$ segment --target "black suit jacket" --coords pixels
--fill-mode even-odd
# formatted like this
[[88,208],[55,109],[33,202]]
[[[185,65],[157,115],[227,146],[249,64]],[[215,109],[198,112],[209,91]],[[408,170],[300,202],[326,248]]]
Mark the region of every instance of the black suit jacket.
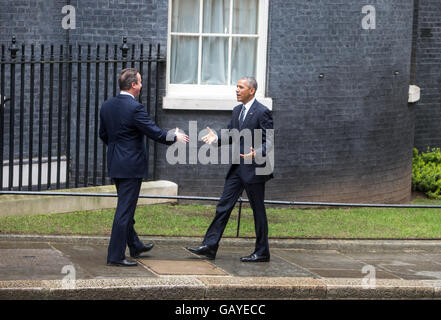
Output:
[[158,127],[149,117],[143,105],[130,96],[121,94],[104,102],[100,110],[100,128],[99,133],[100,137],[107,146],[107,164],[109,177],[114,178],[148,178],[148,151],[144,142],[144,135],[158,142],[166,144],[173,144],[176,138],[174,135],[167,140],[167,132]]
[[[272,152],[273,147],[267,139],[267,129],[273,129],[273,121],[271,111],[257,100],[256,99],[248,111],[241,128],[239,122],[239,117],[242,107],[242,103],[234,108],[232,114],[232,118],[228,126],[228,130],[237,129],[239,132],[247,128],[251,134],[252,139],[251,144],[257,153],[266,158],[266,162],[270,160],[267,156],[267,151]],[[268,165],[272,167],[272,164],[267,163],[257,164],[254,158],[251,163],[247,164],[244,159],[240,159],[240,164],[232,164],[227,174],[227,178],[239,165],[239,174],[242,180],[246,183],[262,183],[274,177],[271,169],[269,174],[256,174],[256,168],[261,168]],[[240,154],[246,154],[250,152],[249,146],[246,145],[244,137],[241,134],[240,139],[235,139],[230,136],[227,137],[227,141],[223,135],[218,141],[218,145],[224,144],[239,143],[240,145],[235,147],[240,149]],[[256,132],[255,129],[260,129],[262,134],[262,144],[256,144],[255,137]],[[233,158],[235,149],[233,145]]]

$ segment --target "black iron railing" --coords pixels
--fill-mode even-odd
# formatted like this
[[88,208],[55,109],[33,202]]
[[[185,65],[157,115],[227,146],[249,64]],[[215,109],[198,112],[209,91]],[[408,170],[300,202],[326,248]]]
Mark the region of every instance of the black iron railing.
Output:
[[158,104],[159,70],[165,61],[160,52],[160,46],[128,44],[125,37],[122,45],[113,44],[79,45],[75,47],[71,45],[46,46],[42,44],[37,48],[34,44],[18,46],[14,36],[9,46],[1,45],[0,57],[0,190],[32,190],[55,189],[109,184],[110,180],[106,176],[106,158],[105,147],[98,137],[99,108],[103,101],[118,94],[117,80],[120,69],[128,67],[135,67],[140,71],[144,86],[138,101],[145,104],[149,114],[155,118]]

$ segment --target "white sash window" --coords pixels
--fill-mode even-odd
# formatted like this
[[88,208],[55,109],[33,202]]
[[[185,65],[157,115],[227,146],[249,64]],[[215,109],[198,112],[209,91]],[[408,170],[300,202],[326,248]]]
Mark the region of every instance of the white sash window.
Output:
[[235,96],[235,88],[238,80],[244,76],[253,76],[258,80],[259,88],[256,97],[271,108],[272,100],[264,97],[266,65],[266,50],[268,15],[268,0],[169,0],[169,18],[167,78],[167,95],[164,99],[164,108],[179,109],[230,109],[236,105]]

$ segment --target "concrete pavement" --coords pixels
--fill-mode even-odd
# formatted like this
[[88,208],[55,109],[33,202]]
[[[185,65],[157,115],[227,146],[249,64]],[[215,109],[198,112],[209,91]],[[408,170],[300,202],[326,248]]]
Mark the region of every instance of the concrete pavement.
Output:
[[271,261],[267,263],[243,263],[238,259],[253,252],[253,239],[222,239],[216,260],[205,260],[186,251],[185,246],[199,246],[201,238],[158,238],[141,237],[144,242],[155,242],[155,248],[138,259],[139,266],[126,268],[106,266],[108,237],[0,235],[0,299],[192,299],[197,300],[212,299],[441,299],[441,240],[412,240],[408,241],[376,240],[282,240],[270,239]]

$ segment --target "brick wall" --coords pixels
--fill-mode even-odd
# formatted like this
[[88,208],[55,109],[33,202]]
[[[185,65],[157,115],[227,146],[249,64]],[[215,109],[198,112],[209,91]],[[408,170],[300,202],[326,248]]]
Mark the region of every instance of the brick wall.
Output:
[[441,50],[441,29],[440,25],[441,9],[441,5],[438,1],[422,0],[415,0],[416,10],[419,14],[418,23],[415,27],[414,69],[415,74],[413,83],[421,88],[421,100],[414,107],[416,116],[415,135],[415,147],[422,151],[426,151],[427,147],[441,147],[441,62],[440,58]]
[[[410,195],[411,163],[411,153],[413,142],[413,114],[407,103],[412,37],[413,2],[400,0],[390,1],[370,1],[377,9],[377,30],[365,30],[361,29],[362,7],[359,1],[298,1],[291,2],[272,0],[270,10],[270,29],[268,51],[267,95],[273,98],[273,113],[276,136],[276,155],[275,178],[267,184],[267,198],[274,199],[296,200],[398,202],[408,200]],[[228,166],[189,166],[171,167],[161,162],[158,167],[161,179],[173,176],[183,194],[219,195]],[[201,129],[208,125],[217,129],[228,123],[230,112],[212,112],[162,111],[161,121],[164,126],[185,125],[191,119],[197,119]],[[318,77],[323,72],[324,78]]]
[[[282,1],[271,1],[271,34],[269,60],[269,95],[275,98],[275,123],[279,124],[278,137],[284,137],[278,155],[288,155],[279,157],[276,166],[282,179],[273,188],[274,193],[282,193],[286,185],[292,186],[290,191],[292,199],[313,200],[401,201],[408,198],[410,191],[412,132],[413,126],[412,113],[407,104],[411,46],[412,1],[370,1],[376,8],[376,30],[362,30],[361,25],[361,5],[359,1],[348,1],[343,5],[338,1],[317,2],[303,1],[288,4]],[[321,72],[325,75],[323,79],[318,78]]]
[[67,4],[67,0],[18,0],[16,1],[0,0],[0,44],[9,44],[12,35],[16,35],[19,43],[32,43],[36,44],[58,43],[64,43],[68,32],[61,27],[61,21],[64,15],[61,12],[62,7]]
[[[371,0],[377,11],[376,30],[361,29],[362,14],[360,1],[319,1],[301,0],[295,1],[271,0],[268,50],[267,95],[273,98],[273,113],[275,128],[276,163],[275,178],[267,184],[266,194],[267,199],[390,202],[407,201],[410,195],[411,163],[411,151],[413,144],[413,107],[407,104],[412,42],[413,0]],[[79,1],[69,1],[77,10],[77,29],[70,30],[66,38],[60,37],[59,42],[68,41],[72,44],[101,43],[111,42],[120,44],[122,36],[128,36],[128,43],[145,42],[161,43],[165,51],[167,35],[168,0],[146,1],[98,1]],[[222,189],[228,165],[188,165],[170,166],[165,160],[166,146],[158,145],[156,178],[177,182],[182,195],[218,196]],[[227,125],[231,112],[162,110],[159,98],[158,125],[166,129],[177,127],[188,129],[188,121],[198,121],[198,130],[209,126],[217,130]],[[61,24],[61,2],[40,1],[42,5],[55,8],[53,17],[38,19],[38,26],[29,25],[22,30],[12,29],[1,36],[0,41],[8,41],[12,32],[32,43],[31,30],[42,30],[41,33],[64,34],[59,27],[48,27]],[[159,70],[160,80],[159,97],[165,96],[165,70]],[[15,15],[9,14],[1,17],[1,23]]]

